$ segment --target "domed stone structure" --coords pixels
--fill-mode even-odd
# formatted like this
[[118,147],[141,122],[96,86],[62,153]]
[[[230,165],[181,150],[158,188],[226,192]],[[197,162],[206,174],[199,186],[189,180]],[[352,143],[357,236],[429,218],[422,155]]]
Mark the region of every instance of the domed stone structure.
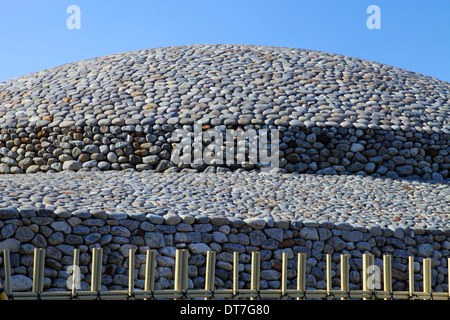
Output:
[[[361,254],[370,252],[379,266],[384,255],[393,255],[393,291],[408,290],[408,256],[415,256],[415,269],[422,275],[421,258],[431,258],[433,292],[448,292],[448,258],[450,247],[449,123],[450,83],[378,63],[330,53],[288,48],[238,45],[197,45],[143,50],[105,56],[47,69],[0,83],[0,173],[0,252],[7,248],[11,253],[12,284],[16,291],[29,291],[33,282],[32,257],[34,248],[46,248],[44,290],[66,290],[75,247],[80,249],[81,290],[90,290],[91,250],[95,247],[104,247],[102,289],[124,290],[128,288],[129,249],[136,251],[136,288],[145,289],[145,253],[148,249],[157,250],[155,289],[172,288],[176,248],[188,249],[189,255],[189,288],[205,288],[206,251],[217,251],[215,288],[232,288],[233,251],[239,253],[239,288],[250,287],[251,252],[261,251],[261,289],[281,287],[281,262],[284,251],[288,259],[288,288],[296,288],[296,253],[307,254],[307,289],[327,289],[325,268],[328,254],[332,255],[333,270],[337,270],[340,253],[350,255],[350,289],[361,288]],[[259,174],[265,169],[274,170],[277,174]]]
[[[193,133],[195,124],[206,130],[213,128],[225,134],[227,129],[246,130],[279,129],[278,168],[283,172],[334,174],[361,173],[392,177],[447,178],[450,165],[449,144],[450,85],[443,81],[378,63],[340,55],[300,49],[241,45],[195,45],[142,50],[105,56],[51,68],[0,83],[1,173],[29,173],[41,171],[84,170],[118,170],[132,168],[139,170],[176,171],[186,168],[214,171],[219,167],[258,169],[260,162],[186,163],[175,162],[171,156],[176,145],[180,143],[172,133],[178,129]],[[203,150],[209,142],[202,138]]]

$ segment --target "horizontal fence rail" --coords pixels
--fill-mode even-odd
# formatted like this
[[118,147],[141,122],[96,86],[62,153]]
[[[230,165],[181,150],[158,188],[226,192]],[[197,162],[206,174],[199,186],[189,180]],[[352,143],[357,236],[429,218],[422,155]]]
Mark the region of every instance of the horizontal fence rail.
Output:
[[134,289],[135,273],[135,250],[129,249],[129,275],[128,290],[101,290],[103,248],[92,248],[91,281],[91,291],[78,291],[76,283],[79,270],[79,249],[74,250],[72,281],[71,291],[43,291],[45,258],[45,249],[34,249],[33,284],[31,292],[12,292],[9,250],[4,250],[4,265],[5,273],[4,288],[0,287],[0,300],[63,300],[78,299],[82,300],[105,299],[252,299],[294,299],[298,300],[313,299],[362,299],[366,300],[379,299],[391,300],[398,299],[450,300],[450,258],[448,258],[449,280],[449,292],[432,292],[431,265],[431,259],[423,258],[423,291],[414,291],[414,257],[409,256],[409,291],[392,291],[392,255],[383,255],[383,280],[379,281],[379,288],[374,287],[374,277],[382,275],[376,273],[379,269],[374,268],[374,256],[370,254],[363,254],[362,281],[362,290],[349,290],[349,254],[340,254],[340,289],[332,289],[332,274],[331,254],[326,255],[326,289],[322,290],[316,289],[306,290],[306,253],[297,253],[297,289],[287,289],[287,255],[284,251],[282,257],[281,289],[266,289],[260,290],[260,253],[256,251],[251,254],[251,280],[250,289],[239,289],[239,254],[234,251],[233,260],[233,282],[232,289],[214,289],[216,257],[216,252],[212,251],[207,252],[206,262],[205,289],[188,289],[188,251],[184,249],[177,249],[175,260],[174,289],[155,290],[156,250],[147,250],[146,254],[145,277],[145,289]]

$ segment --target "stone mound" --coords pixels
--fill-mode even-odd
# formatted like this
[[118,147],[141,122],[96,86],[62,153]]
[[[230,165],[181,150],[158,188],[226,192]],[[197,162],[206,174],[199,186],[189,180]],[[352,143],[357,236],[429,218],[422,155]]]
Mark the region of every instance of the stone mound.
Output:
[[[173,150],[181,142],[172,136],[175,130],[182,129],[192,133],[196,124],[207,130],[213,128],[224,134],[227,129],[244,130],[279,129],[279,167],[282,172],[333,174],[361,173],[390,177],[410,177],[440,180],[447,177],[450,166],[449,144],[450,84],[430,77],[379,63],[335,54],[300,49],[241,45],[194,45],[188,46],[149,49],[105,56],[47,69],[0,83],[0,173],[26,173],[69,170],[120,170],[130,168],[138,170],[177,171],[189,168],[199,171],[211,171],[241,168],[259,170],[262,163],[247,161],[236,163],[177,163],[173,161]],[[203,140],[203,149],[212,142]],[[245,145],[245,155],[250,153]]]
[[[340,254],[349,254],[350,289],[360,288],[363,275],[361,257],[368,252],[374,255],[376,265],[382,265],[383,255],[392,255],[393,291],[408,290],[408,257],[414,256],[415,274],[423,274],[422,258],[431,258],[433,292],[448,292],[449,221],[450,185],[449,125],[450,83],[382,64],[340,55],[299,49],[237,45],[197,45],[143,50],[100,57],[48,69],[0,83],[0,173],[37,173],[3,176],[0,180],[0,251],[10,249],[13,291],[29,291],[33,283],[32,256],[35,248],[46,248],[44,290],[65,290],[75,247],[80,249],[81,290],[90,290],[91,248],[104,247],[102,290],[128,290],[129,249],[136,250],[136,288],[145,289],[145,253],[148,249],[157,250],[155,289],[173,288],[176,249],[186,249],[190,252],[188,288],[205,288],[206,253],[211,250],[217,252],[215,288],[233,288],[233,252],[239,252],[239,288],[250,288],[251,252],[261,251],[261,289],[280,289],[282,253],[288,254],[287,289],[296,288],[297,253],[307,253],[306,289],[327,289],[326,272],[327,255],[332,254],[332,270],[339,270]],[[281,175],[258,174],[266,166],[260,159],[254,162],[254,147],[251,134],[241,143],[221,145],[217,153],[208,149],[233,132],[259,132],[270,132],[270,146],[276,145],[277,167]],[[197,156],[196,150],[214,153],[214,160],[232,155],[231,162],[189,162],[189,155]],[[414,291],[421,291],[422,281],[416,281]],[[339,286],[337,272],[332,286]]]

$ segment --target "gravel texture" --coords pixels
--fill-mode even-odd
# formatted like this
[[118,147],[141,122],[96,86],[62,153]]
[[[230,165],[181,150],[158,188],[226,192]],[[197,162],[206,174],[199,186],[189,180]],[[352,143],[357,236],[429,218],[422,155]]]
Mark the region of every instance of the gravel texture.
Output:
[[442,132],[449,133],[450,85],[446,82],[383,64],[335,54],[300,49],[241,45],[198,45],[192,46],[149,49],[105,56],[55,67],[10,80],[0,84],[0,127],[65,127],[89,124],[120,125],[171,124],[188,124],[197,119],[202,119],[211,125],[232,124],[263,124],[312,126],[319,125],[335,127],[343,127],[394,129]]
[[299,220],[341,222],[364,226],[373,225],[384,227],[392,226],[437,229],[449,229],[450,197],[450,186],[448,182],[422,181],[399,179],[376,178],[369,176],[352,175],[266,174],[239,170],[234,172],[222,173],[163,173],[110,171],[106,172],[67,172],[47,174],[43,173],[28,175],[3,175],[0,180],[0,206],[5,207],[47,209],[58,212],[72,212],[78,209],[93,211],[101,210],[110,213],[147,214],[165,215],[172,214],[195,217],[205,215],[241,218],[262,218],[289,221]]

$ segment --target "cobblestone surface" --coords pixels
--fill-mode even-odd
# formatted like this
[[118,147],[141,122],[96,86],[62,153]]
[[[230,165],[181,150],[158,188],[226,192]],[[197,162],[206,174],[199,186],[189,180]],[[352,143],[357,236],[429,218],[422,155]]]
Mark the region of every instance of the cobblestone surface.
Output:
[[0,206],[45,208],[53,210],[72,211],[81,209],[90,211],[103,210],[107,212],[138,213],[162,215],[169,213],[191,216],[214,215],[244,219],[254,217],[289,221],[298,220],[345,222],[352,224],[369,225],[448,229],[450,221],[450,187],[448,179],[444,181],[422,181],[403,179],[376,178],[368,176],[350,175],[345,176],[301,174],[264,174],[240,170],[221,174],[183,172],[173,173],[137,172],[132,171],[82,172],[40,173],[28,175],[1,175],[0,180]]

